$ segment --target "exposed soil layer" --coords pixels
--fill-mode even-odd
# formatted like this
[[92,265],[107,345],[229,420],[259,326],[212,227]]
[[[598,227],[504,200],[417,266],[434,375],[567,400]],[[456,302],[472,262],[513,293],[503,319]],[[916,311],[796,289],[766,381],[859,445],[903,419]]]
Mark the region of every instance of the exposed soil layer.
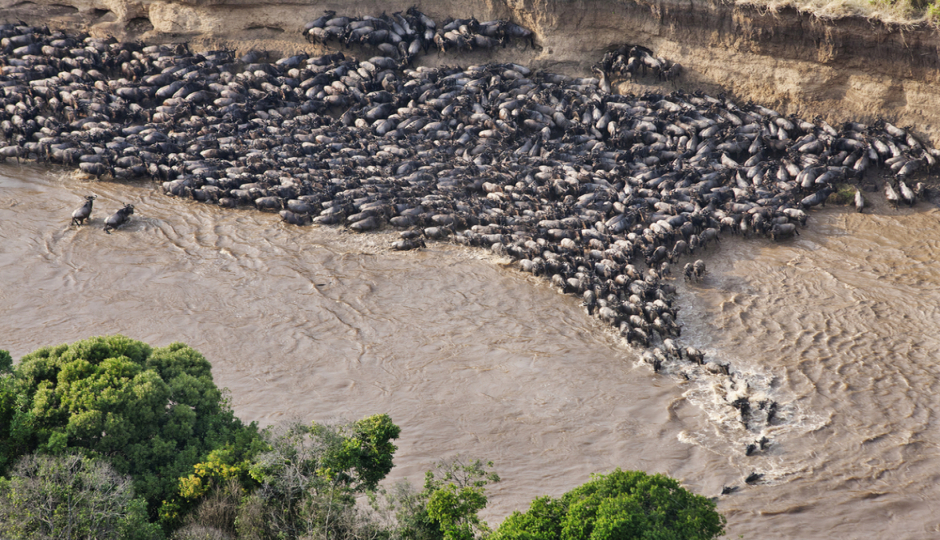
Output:
[[[642,44],[687,68],[677,85],[682,89],[729,93],[741,101],[752,100],[786,113],[811,117],[818,114],[834,123],[851,119],[866,122],[881,116],[903,126],[910,126],[936,144],[940,143],[940,84],[940,37],[934,27],[889,25],[859,17],[825,20],[789,9],[768,13],[757,8],[708,2],[596,0],[568,1],[554,0],[382,1],[366,0],[355,4],[353,16],[403,10],[413,5],[440,21],[449,16],[510,19],[535,31],[539,48],[527,51],[519,47],[465,57],[424,57],[424,63],[468,63],[507,59],[569,74],[585,74],[607,49],[622,43]],[[293,2],[289,0],[204,0],[168,2],[141,0],[0,0],[0,22],[22,21],[152,42],[190,41],[197,48],[265,49],[281,53],[322,52],[322,48],[305,42],[301,34],[303,25],[328,9],[350,13],[348,2]],[[635,84],[625,84],[620,91],[643,90]]]

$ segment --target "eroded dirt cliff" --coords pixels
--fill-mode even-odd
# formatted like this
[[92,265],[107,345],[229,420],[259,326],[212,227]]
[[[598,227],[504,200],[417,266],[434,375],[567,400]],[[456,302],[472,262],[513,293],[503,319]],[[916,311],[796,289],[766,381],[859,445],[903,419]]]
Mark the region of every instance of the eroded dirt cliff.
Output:
[[[253,48],[280,53],[321,52],[323,48],[307,43],[301,34],[304,24],[328,9],[347,14],[364,15],[403,10],[413,5],[440,21],[449,16],[510,19],[535,31],[538,45],[534,50],[521,46],[463,57],[429,55],[423,63],[474,63],[504,59],[570,74],[590,75],[589,67],[607,50],[622,43],[641,44],[686,67],[677,88],[729,94],[742,101],[751,100],[784,112],[811,117],[818,114],[833,123],[848,120],[870,121],[880,116],[909,127],[940,145],[940,102],[937,88],[940,77],[940,36],[934,28],[891,25],[860,18],[822,19],[791,9],[768,13],[753,7],[698,1],[565,0],[361,1],[352,6],[341,1],[239,0],[152,1],[148,0],[0,0],[0,22],[17,20],[153,42],[189,41],[197,49],[227,47],[242,51]],[[620,85],[621,92],[642,91],[644,86],[630,83]]]

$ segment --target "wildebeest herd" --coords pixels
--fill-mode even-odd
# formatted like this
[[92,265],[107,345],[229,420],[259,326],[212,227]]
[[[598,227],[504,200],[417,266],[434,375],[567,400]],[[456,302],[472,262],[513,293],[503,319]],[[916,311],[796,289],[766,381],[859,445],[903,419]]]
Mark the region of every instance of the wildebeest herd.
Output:
[[593,66],[592,70],[601,75],[601,85],[609,84],[609,80],[620,77],[636,78],[641,75],[653,74],[662,81],[674,81],[682,75],[682,66],[667,59],[655,56],[652,50],[639,45],[629,45],[625,44],[606,53],[598,63]]
[[[835,187],[878,165],[891,168],[899,185],[916,172],[936,165],[938,154],[907,131],[886,123],[833,125],[784,116],[758,105],[695,93],[624,95],[610,94],[597,78],[574,78],[505,63],[466,67],[408,68],[415,40],[422,49],[440,38],[461,48],[477,46],[476,35],[499,41],[532,36],[507,22],[452,21],[440,28],[417,11],[403,15],[357,20],[328,13],[304,30],[310,40],[366,41],[382,54],[361,62],[337,52],[317,57],[298,55],[269,62],[258,52],[238,58],[229,50],[194,53],[186,46],[147,46],[14,24],[0,26],[0,159],[30,159],[77,167],[93,177],[148,177],[161,182],[166,194],[229,207],[249,207],[278,212],[287,224],[344,225],[357,233],[389,226],[405,229],[394,249],[416,249],[430,239],[483,247],[515,260],[521,270],[546,278],[562,292],[579,295],[587,311],[613,326],[628,342],[651,347],[642,357],[654,367],[690,377],[719,377],[748,432],[756,434],[779,419],[776,402],[748,398],[747,384],[729,365],[706,360],[700,351],[676,343],[681,331],[674,302],[673,266],[685,261],[684,278],[697,281],[705,276],[705,262],[688,260],[726,233],[787,238],[806,222],[808,208],[824,203]],[[600,66],[604,79],[617,76],[616,64],[653,56],[645,49],[622,47]],[[134,210],[129,204],[107,224],[107,230],[122,224]],[[91,199],[72,216],[77,224],[90,216]],[[768,443],[764,437],[748,446],[748,454]]]
[[439,26],[432,18],[412,7],[404,14],[397,12],[391,15],[371,16],[360,18],[338,15],[333,11],[327,11],[319,18],[307,24],[304,29],[305,38],[312,43],[328,44],[334,41],[348,46],[357,45],[374,47],[386,57],[399,61],[402,67],[411,64],[415,57],[433,48],[440,52],[455,51],[487,50],[500,46],[505,47],[512,39],[519,39],[535,47],[534,36],[532,31],[510,21],[504,20],[479,21],[473,17],[466,19],[448,19]]

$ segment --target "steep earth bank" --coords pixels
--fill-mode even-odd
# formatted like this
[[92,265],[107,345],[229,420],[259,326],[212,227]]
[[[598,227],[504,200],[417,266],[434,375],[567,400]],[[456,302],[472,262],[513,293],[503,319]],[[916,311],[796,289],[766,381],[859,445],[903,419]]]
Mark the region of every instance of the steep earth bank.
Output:
[[[459,58],[427,56],[424,63],[468,63],[506,59],[569,74],[589,74],[589,68],[609,48],[624,43],[641,44],[687,68],[677,87],[687,90],[723,91],[742,101],[750,100],[807,118],[819,114],[831,122],[885,118],[903,126],[912,126],[936,145],[940,144],[940,35],[934,28],[889,25],[859,17],[825,20],[789,9],[769,13],[753,7],[695,0],[646,2],[623,0],[415,0],[361,1],[352,6],[346,1],[230,0],[157,1],[149,0],[0,0],[0,21],[38,23],[151,42],[190,41],[197,49],[225,47],[241,50],[260,48],[280,53],[321,52],[320,46],[308,44],[301,35],[303,25],[329,8],[343,14],[364,15],[403,10],[413,5],[435,18],[476,16],[480,20],[505,17],[536,31],[538,46],[536,50],[511,49]],[[637,85],[625,84],[620,91],[642,91]]]

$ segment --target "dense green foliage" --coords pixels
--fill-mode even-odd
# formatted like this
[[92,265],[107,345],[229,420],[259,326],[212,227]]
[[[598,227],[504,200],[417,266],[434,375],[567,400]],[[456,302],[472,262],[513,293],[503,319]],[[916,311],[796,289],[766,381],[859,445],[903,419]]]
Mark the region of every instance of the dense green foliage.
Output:
[[508,540],[532,540],[555,539],[561,538],[563,527],[567,512],[567,505],[560,500],[545,496],[534,499],[526,513],[515,512],[505,519],[491,539]]
[[674,479],[659,474],[651,476],[639,471],[622,471],[618,469],[607,475],[596,475],[587,483],[565,494],[559,499],[544,498],[536,499],[527,513],[516,512],[507,518],[490,540],[611,540],[626,539],[659,540],[708,540],[723,534],[725,519],[715,509],[715,503],[705,498],[688,492]]
[[132,476],[135,493],[146,500],[152,516],[160,504],[178,490],[178,479],[192,473],[194,465],[202,460],[214,449],[252,439],[258,431],[252,426],[244,426],[227,406],[213,380],[209,362],[196,351],[180,343],[156,349],[123,336],[94,337],[68,345],[42,348],[23,357],[15,368],[0,379],[0,467],[6,470],[18,457],[37,451],[58,455],[70,448],[104,458],[121,474]]
[[12,363],[13,363],[11,355],[5,350],[0,350],[0,373],[10,373],[12,370]]
[[480,533],[488,533],[489,529],[476,514],[486,506],[485,485],[500,481],[498,474],[485,470],[493,466],[492,462],[483,463],[477,459],[465,464],[457,459],[452,462],[438,465],[439,477],[432,471],[427,471],[424,489],[427,498],[426,508],[429,518],[438,524],[445,540],[470,540]]

